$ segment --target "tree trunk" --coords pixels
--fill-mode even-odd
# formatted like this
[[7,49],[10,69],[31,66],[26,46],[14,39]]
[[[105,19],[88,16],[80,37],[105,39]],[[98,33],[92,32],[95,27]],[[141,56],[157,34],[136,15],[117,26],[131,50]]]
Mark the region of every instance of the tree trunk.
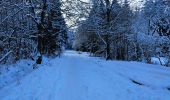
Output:
[[109,31],[110,27],[110,16],[111,18],[110,13],[111,15],[110,1],[108,0],[106,0],[106,5],[107,9],[106,16],[107,14],[106,18],[107,16],[107,22],[108,26],[107,24],[108,28],[107,26],[108,30],[106,36],[106,60],[110,60],[111,59],[110,48],[110,43],[109,38],[110,32],[109,34],[110,30]]
[[106,60],[110,60],[111,59],[110,48],[109,37],[110,36],[106,35]]

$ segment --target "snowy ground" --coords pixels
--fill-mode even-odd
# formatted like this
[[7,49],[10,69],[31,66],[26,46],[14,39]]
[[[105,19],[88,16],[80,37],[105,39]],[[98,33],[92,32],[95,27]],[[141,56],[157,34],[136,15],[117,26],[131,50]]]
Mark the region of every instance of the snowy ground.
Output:
[[0,65],[0,89],[16,81],[18,81],[28,74],[32,71],[33,71],[31,67],[34,62],[30,60],[20,60],[22,61],[18,61],[16,64],[6,65]]
[[[166,68],[161,66],[151,65],[135,62],[110,61],[106,62],[106,61],[99,58],[88,57],[88,54],[85,53],[79,54],[73,51],[66,51],[62,58],[57,58],[50,60],[46,61],[47,63],[42,65],[37,69],[26,75],[17,81],[5,87],[0,89],[0,99],[3,100],[170,100],[170,68]],[[2,81],[4,79],[0,79],[0,84]]]
[[[22,60],[17,62],[15,63],[17,64],[2,65],[0,65],[0,90],[4,87],[14,82],[20,82],[21,79],[29,74],[33,71],[34,71],[32,67],[32,65],[36,62],[32,60]],[[52,60],[49,58],[44,57],[43,60],[44,60],[42,65],[40,66],[43,66],[49,64],[49,60]]]

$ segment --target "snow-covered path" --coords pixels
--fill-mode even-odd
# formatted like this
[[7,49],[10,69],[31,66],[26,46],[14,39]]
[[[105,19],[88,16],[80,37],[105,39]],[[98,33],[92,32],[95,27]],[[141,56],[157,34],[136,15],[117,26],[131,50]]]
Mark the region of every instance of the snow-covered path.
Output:
[[91,58],[84,54],[79,54],[73,51],[67,51],[61,59],[57,58],[50,60],[48,64],[41,66],[37,69],[25,77],[23,79],[0,90],[0,100],[170,100],[170,90],[167,89],[170,88],[170,69],[161,67],[160,66],[150,65],[140,63],[132,62],[106,61],[96,58]]

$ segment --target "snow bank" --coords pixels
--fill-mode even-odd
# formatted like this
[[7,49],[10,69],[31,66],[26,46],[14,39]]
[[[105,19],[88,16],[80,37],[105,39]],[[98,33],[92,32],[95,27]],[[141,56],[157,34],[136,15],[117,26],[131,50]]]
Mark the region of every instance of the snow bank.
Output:
[[[22,60],[18,61],[16,64],[8,65],[0,65],[0,89],[1,89],[6,86],[14,82],[18,82],[25,76],[33,71],[32,65],[36,62],[35,61],[29,60]],[[37,65],[39,66],[48,65],[48,64],[50,61],[50,59],[45,57],[43,57],[43,64],[41,65]]]
[[22,61],[18,61],[16,64],[8,65],[0,65],[0,89],[9,84],[13,82],[18,80],[27,74],[32,71],[32,67],[31,67],[33,63],[33,61],[29,60],[20,60]]

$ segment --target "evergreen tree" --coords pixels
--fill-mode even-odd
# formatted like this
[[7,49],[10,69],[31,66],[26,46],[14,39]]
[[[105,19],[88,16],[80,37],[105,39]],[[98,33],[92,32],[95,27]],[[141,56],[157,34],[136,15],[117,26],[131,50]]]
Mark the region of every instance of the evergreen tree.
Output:
[[43,54],[54,55],[56,53],[58,55],[60,55],[62,53],[62,49],[65,44],[66,44],[67,40],[67,28],[65,22],[65,21],[61,12],[61,4],[60,0],[50,0],[48,4],[46,0],[44,0],[43,3],[42,11],[41,16],[41,23],[40,23],[38,28],[40,31],[41,32],[39,42],[39,51]]
[[[53,39],[57,41],[54,42],[50,42],[52,43],[52,47],[57,50],[58,55],[60,55],[61,51],[62,53],[62,49],[67,43],[67,27],[65,23],[65,21],[61,12],[61,1],[59,0],[52,0],[51,3],[52,1],[52,6],[50,10],[50,16],[49,21],[51,17],[51,26],[49,28],[52,32],[52,34],[55,38]],[[51,29],[52,27],[52,30]]]
[[[80,36],[85,38],[80,43],[84,44],[79,46],[83,46],[83,50],[88,50],[97,55],[98,55],[102,56],[106,58],[106,60],[115,59],[127,60],[128,59],[127,55],[128,51],[127,44],[127,34],[128,36],[131,32],[132,30],[131,26],[133,25],[131,23],[133,15],[132,11],[131,11],[128,3],[126,0],[122,7],[121,6],[116,0],[108,1],[110,0],[93,0],[92,2],[93,4],[92,9],[86,21],[82,22],[83,23],[79,26],[77,34],[84,34]],[[91,50],[93,48],[92,47],[96,47],[96,49]],[[91,47],[90,51],[87,47]],[[95,39],[91,39],[92,36]]]

